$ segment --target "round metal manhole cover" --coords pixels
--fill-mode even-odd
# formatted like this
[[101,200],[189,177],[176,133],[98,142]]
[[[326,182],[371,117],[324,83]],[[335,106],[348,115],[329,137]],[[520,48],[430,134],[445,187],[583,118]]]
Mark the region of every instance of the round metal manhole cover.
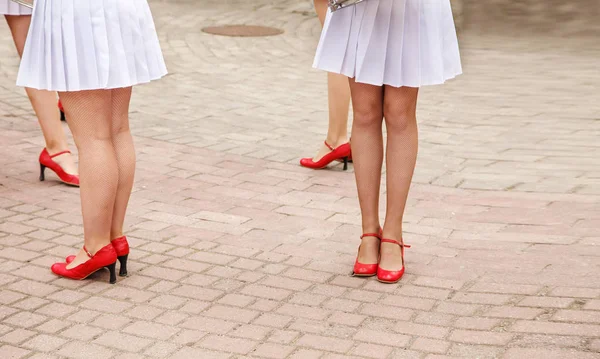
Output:
[[203,32],[215,35],[234,37],[257,37],[274,36],[279,35],[284,33],[284,31],[280,29],[271,27],[260,26],[246,25],[228,25],[226,26],[207,27],[202,29]]

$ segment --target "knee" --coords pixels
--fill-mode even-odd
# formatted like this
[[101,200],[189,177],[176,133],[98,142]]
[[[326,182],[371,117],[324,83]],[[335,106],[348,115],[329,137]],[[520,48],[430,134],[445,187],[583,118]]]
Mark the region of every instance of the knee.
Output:
[[112,136],[111,132],[106,129],[102,129],[91,127],[91,128],[79,131],[73,134],[74,140],[78,148],[80,147],[93,146],[98,143],[108,142],[112,142]]
[[384,107],[384,115],[386,123],[386,127],[388,132],[403,132],[415,125],[416,125],[416,115],[414,106],[400,105],[394,105],[386,104]]
[[121,123],[117,124],[114,124],[112,127],[112,132],[111,130],[112,136],[113,138],[125,133],[128,133],[130,130],[129,125],[125,123]]
[[354,111],[354,117],[353,122],[354,126],[361,127],[381,126],[381,123],[383,118],[383,114],[380,106],[367,106],[369,107],[355,108]]
[[90,131],[86,132],[80,132],[72,136],[81,158],[87,154],[96,154],[100,151],[102,151],[106,148],[112,146],[112,135],[107,131]]

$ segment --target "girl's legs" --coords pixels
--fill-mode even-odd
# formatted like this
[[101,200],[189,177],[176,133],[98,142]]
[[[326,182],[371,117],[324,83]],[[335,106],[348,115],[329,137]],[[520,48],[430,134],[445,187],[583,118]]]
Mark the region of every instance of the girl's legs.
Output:
[[[348,85],[348,77],[338,74],[328,73],[329,116],[329,122],[327,138],[327,143],[335,148],[343,144],[348,142],[347,131],[350,100],[350,91]],[[328,4],[328,0],[314,0],[315,7],[322,24],[324,23]],[[313,159],[316,161],[331,151],[324,144]]]
[[[68,92],[60,93],[72,133],[79,152],[80,164],[80,187],[85,243],[87,250],[93,254],[110,243],[113,215],[119,180],[119,167],[113,143],[112,98],[111,90],[94,90],[92,91]],[[88,260],[88,256],[82,250],[67,268],[70,269]]]
[[112,138],[113,148],[116,155],[119,177],[115,203],[114,204],[111,229],[111,240],[123,236],[123,228],[126,212],[134,181],[136,157],[133,140],[129,126],[129,107],[132,91],[132,87],[112,90]]
[[[387,177],[387,201],[386,218],[384,226],[384,237],[401,241],[403,237],[403,216],[416,163],[418,148],[418,128],[416,118],[416,110],[418,94],[418,88],[410,88],[406,87],[398,88],[386,86],[384,90],[384,114],[387,131],[387,157],[386,161]],[[381,255],[380,266],[387,270],[400,270],[403,266],[400,247],[394,244],[383,243],[381,247]]]
[[[68,150],[67,140],[60,119],[60,113],[57,106],[57,93],[26,88],[26,91],[36,114],[44,136],[46,144],[46,148],[51,155],[57,153]],[[6,16],[7,22],[11,30],[13,37],[19,56],[22,55],[31,19],[31,16]],[[67,173],[75,175],[79,172],[72,156],[68,154],[55,157],[54,159]]]
[[[383,111],[383,88],[381,87],[358,83],[350,78],[350,86],[353,104],[354,116],[352,131],[352,148],[355,173],[362,216],[362,227],[363,233],[378,233],[380,228],[379,215],[379,197],[383,158],[383,137],[382,133]],[[367,237],[363,239],[358,259],[362,263],[377,263],[379,251],[379,241],[373,237]]]

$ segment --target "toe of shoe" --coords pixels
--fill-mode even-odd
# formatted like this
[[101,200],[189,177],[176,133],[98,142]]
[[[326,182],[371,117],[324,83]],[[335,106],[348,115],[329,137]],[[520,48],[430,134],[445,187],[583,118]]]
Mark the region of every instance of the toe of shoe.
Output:
[[314,161],[313,163],[312,159],[307,158],[303,158],[301,159],[300,160],[300,165],[304,166],[305,167],[309,167],[314,166]]
[[51,266],[51,271],[56,274],[59,275],[63,274],[66,269],[66,263],[56,263]]
[[385,282],[395,282],[399,280],[403,275],[405,271],[399,270],[401,271],[391,271],[380,270],[377,274],[378,279]]
[[358,275],[376,274],[377,270],[377,264],[365,264],[357,263],[354,267],[354,273]]

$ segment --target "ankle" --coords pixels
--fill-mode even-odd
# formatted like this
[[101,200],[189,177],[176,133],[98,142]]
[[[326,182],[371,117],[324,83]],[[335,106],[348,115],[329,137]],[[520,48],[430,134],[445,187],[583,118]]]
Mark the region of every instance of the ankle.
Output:
[[119,231],[111,232],[111,241],[115,240],[116,239],[120,238],[124,236],[122,229],[121,231]]
[[396,240],[400,242],[402,242],[403,236],[403,232],[402,228],[397,229],[395,228],[392,229],[384,227],[382,236],[384,238]]
[[381,228],[379,224],[371,224],[369,225],[363,225],[363,234],[377,234],[378,237],[380,234]]
[[86,244],[85,247],[85,248],[90,254],[94,255],[99,251],[105,247],[110,244],[110,240],[109,242],[101,241],[96,241],[96,242],[90,244]]
[[334,148],[336,148],[340,146],[349,142],[348,137],[346,136],[330,136],[328,135],[326,139],[327,144],[328,144]]
[[61,152],[68,151],[69,149],[67,145],[62,145],[51,143],[53,144],[47,144],[45,148],[51,157],[53,155]]

